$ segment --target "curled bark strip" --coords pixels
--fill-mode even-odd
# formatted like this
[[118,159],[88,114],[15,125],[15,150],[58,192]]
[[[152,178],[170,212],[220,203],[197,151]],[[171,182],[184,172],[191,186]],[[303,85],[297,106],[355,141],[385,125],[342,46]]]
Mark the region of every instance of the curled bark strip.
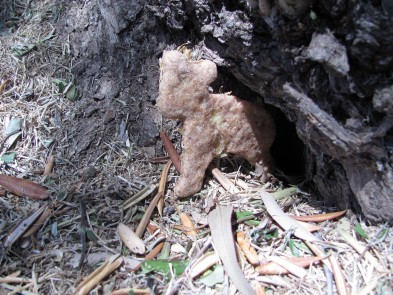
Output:
[[167,134],[163,131],[161,131],[160,134],[161,139],[166,150],[176,169],[180,174],[181,172],[181,163],[179,154],[174,146],[170,140]]
[[40,185],[31,181],[15,177],[14,176],[0,175],[0,185],[10,192],[18,196],[22,196],[33,199],[40,200],[48,199],[49,195],[47,189]]

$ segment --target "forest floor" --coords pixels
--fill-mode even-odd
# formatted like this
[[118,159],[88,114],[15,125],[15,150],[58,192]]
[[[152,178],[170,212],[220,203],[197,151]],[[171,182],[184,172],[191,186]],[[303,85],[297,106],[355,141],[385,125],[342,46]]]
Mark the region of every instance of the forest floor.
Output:
[[[165,157],[161,162],[131,142],[112,142],[103,133],[101,140],[106,146],[97,158],[91,158],[88,153],[70,159],[68,155],[73,148],[69,141],[76,131],[73,126],[85,124],[77,113],[88,112],[88,102],[79,100],[77,85],[70,70],[78,62],[73,59],[68,37],[54,25],[62,16],[64,7],[53,0],[40,1],[9,1],[16,4],[0,32],[0,94],[1,174],[25,179],[46,187],[50,193],[49,198],[41,200],[24,197],[31,188],[31,182],[19,196],[10,192],[9,185],[19,186],[15,179],[2,182],[3,187],[0,197],[0,238],[1,242],[0,294],[87,294],[88,290],[93,294],[216,294],[235,294],[242,282],[227,276],[226,268],[236,268],[220,256],[224,249],[218,249],[217,236],[212,235],[209,228],[214,227],[211,215],[215,203],[233,208],[232,236],[230,226],[222,232],[224,239],[236,241],[238,261],[246,279],[258,294],[336,294],[359,294],[393,294],[393,231],[387,224],[371,225],[360,217],[348,211],[341,217],[330,220],[321,220],[330,216],[310,217],[308,223],[318,226],[315,236],[320,240],[318,247],[324,251],[324,263],[315,263],[304,269],[285,261],[290,257],[307,257],[315,255],[304,239],[294,236],[291,226],[285,230],[276,223],[281,221],[270,216],[261,197],[261,192],[268,192],[275,197],[286,215],[306,216],[337,211],[314,199],[312,195],[287,186],[273,177],[266,183],[262,183],[253,169],[241,160],[225,156],[215,163],[224,174],[218,179],[208,172],[203,190],[191,198],[175,200],[173,190],[178,174],[173,166],[165,176]],[[161,180],[166,186],[162,212],[154,211],[151,219],[146,214]],[[150,220],[148,228],[141,238],[132,238],[120,223],[137,232],[145,219]],[[267,264],[280,274],[264,273],[263,268]],[[200,276],[194,273],[199,266],[202,270]],[[284,261],[284,269],[275,264]],[[114,101],[114,109],[122,102]],[[156,257],[160,260],[142,262]],[[241,232],[245,233],[245,239],[241,240]],[[196,233],[188,232],[192,226]],[[51,158],[55,165],[51,169]]]

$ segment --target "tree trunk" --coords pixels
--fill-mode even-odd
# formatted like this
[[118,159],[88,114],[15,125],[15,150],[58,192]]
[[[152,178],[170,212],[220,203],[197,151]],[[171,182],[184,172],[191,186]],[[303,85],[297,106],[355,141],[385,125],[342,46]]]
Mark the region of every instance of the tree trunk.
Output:
[[[138,145],[153,146],[158,135],[156,124],[161,118],[153,107],[158,91],[158,58],[167,46],[176,47],[189,41],[191,49],[204,58],[212,60],[218,64],[221,77],[216,86],[237,85],[236,89],[230,89],[243,98],[260,95],[266,103],[276,108],[280,137],[291,136],[290,123],[285,123],[280,112],[294,125],[298,136],[304,144],[304,176],[308,185],[314,186],[327,203],[343,208],[359,208],[371,222],[393,221],[393,172],[392,163],[393,87],[392,80],[393,56],[391,52],[393,41],[393,17],[388,1],[349,1],[341,0],[297,1],[294,7],[291,0],[261,1],[211,1],[207,0],[161,1],[129,1],[99,0],[86,2],[83,12],[70,11],[67,24],[78,65],[73,69],[84,95],[83,99],[106,107],[91,113],[91,121],[116,100],[132,102],[132,107],[123,109],[123,116],[114,118],[122,122],[127,114],[131,123],[127,125]],[[283,154],[293,152],[299,144],[288,139]],[[86,151],[90,146],[79,142],[75,147],[81,152]]]

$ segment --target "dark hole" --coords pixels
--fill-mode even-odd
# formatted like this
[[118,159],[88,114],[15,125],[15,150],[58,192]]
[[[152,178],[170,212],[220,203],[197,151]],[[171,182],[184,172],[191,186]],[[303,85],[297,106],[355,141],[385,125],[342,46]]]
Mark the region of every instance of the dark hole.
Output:
[[[302,182],[304,180],[305,170],[305,148],[303,143],[299,138],[296,131],[295,124],[288,121],[284,114],[280,111],[276,109],[274,115],[276,122],[276,138],[271,148],[272,157],[273,157],[278,174],[282,172],[289,182],[294,184]],[[280,179],[280,175],[276,176]]]
[[[304,180],[306,167],[305,160],[305,147],[303,143],[299,138],[297,134],[295,124],[290,122],[278,108],[265,104],[265,107],[270,111],[276,122],[276,138],[271,148],[272,157],[273,157],[277,171],[278,172],[273,174],[278,178],[285,180],[292,184],[296,184],[300,183]],[[234,95],[243,99],[256,102],[255,101],[258,95],[249,88],[236,79],[230,72],[223,68],[219,68],[217,80],[210,85],[212,86],[214,93],[222,93],[230,91]]]

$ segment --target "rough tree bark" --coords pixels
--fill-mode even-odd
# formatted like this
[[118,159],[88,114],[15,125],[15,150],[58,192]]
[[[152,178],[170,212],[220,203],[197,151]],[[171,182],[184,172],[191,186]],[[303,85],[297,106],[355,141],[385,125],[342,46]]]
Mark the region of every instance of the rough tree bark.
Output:
[[[335,0],[303,1],[306,5],[299,8],[290,6],[291,1],[245,1],[173,0],[128,1],[99,0],[86,2],[83,12],[70,11],[67,24],[78,65],[73,69],[84,94],[83,100],[93,100],[101,106],[109,106],[114,99],[132,101],[132,108],[122,110],[124,115],[117,118],[120,124],[129,113],[128,127],[140,146],[154,145],[159,117],[153,107],[157,93],[158,79],[158,57],[167,46],[177,46],[187,42],[205,58],[211,59],[219,65],[223,73],[228,73],[247,87],[264,98],[265,102],[281,110],[289,120],[295,124],[297,133],[306,146],[306,180],[315,187],[328,204],[334,204],[342,208],[359,207],[371,222],[393,221],[393,155],[393,82],[393,56],[391,52],[393,41],[393,20],[388,2]],[[94,120],[105,108],[86,114]],[[79,142],[76,146],[82,152],[90,146]],[[81,135],[80,142],[87,139]]]

